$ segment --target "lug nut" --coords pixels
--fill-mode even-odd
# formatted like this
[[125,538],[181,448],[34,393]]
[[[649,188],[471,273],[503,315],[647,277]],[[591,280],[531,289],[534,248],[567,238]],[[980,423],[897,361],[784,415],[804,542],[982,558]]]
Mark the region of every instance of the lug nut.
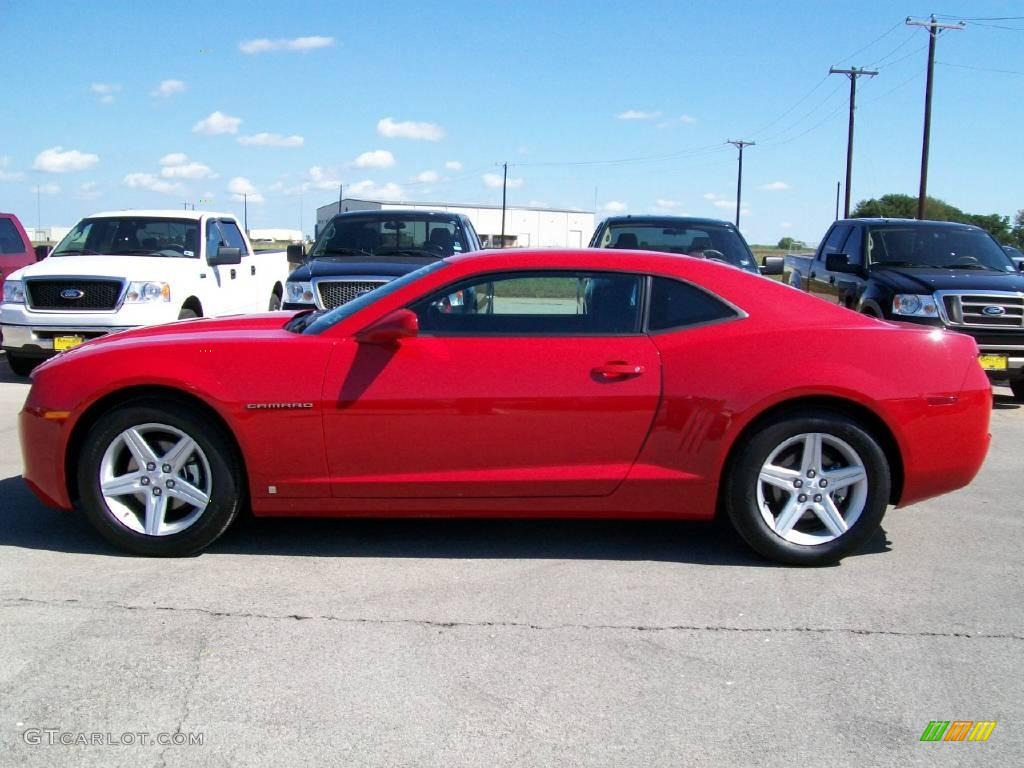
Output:
[[147,463],[146,468],[149,471],[155,471],[156,467],[156,463],[151,462]]
[[159,496],[162,494],[162,490],[158,487],[154,487],[153,490],[153,495],[155,496]]
[[166,481],[166,487],[169,489],[173,489],[175,486],[175,481],[170,479]]
[[799,488],[803,487],[803,480],[799,479],[798,479],[794,481],[794,487]]
[[814,496],[814,500],[816,503],[820,503],[823,499],[822,495],[818,494]]
[[821,488],[827,487],[828,483],[827,479],[822,479],[819,484]]
[[798,497],[798,502],[803,503],[807,501],[808,497],[804,494],[800,494]]
[[142,477],[140,480],[140,484],[144,486],[148,486],[150,483],[150,479],[147,477]]
[[165,473],[169,473],[173,470],[172,469],[171,465],[166,463],[162,465],[162,472]]
[[807,474],[808,478],[813,478],[817,475],[816,474],[815,470],[809,470]]

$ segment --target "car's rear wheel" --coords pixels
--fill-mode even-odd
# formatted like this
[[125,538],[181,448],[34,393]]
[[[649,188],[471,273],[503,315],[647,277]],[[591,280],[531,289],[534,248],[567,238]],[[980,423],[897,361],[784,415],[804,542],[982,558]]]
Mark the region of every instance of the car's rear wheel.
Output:
[[282,301],[280,295],[275,292],[271,296],[268,307],[268,311],[277,311],[281,309]]
[[835,562],[862,546],[879,528],[890,497],[891,476],[888,462],[876,436],[848,417],[827,412],[799,415],[784,415],[760,427],[740,448],[727,473],[724,497],[726,511],[734,527],[750,546],[765,557],[788,564],[821,565]]
[[21,377],[26,377],[30,375],[33,369],[39,365],[43,360],[39,358],[28,357],[12,354],[9,351],[6,355],[8,364],[14,374]]
[[1013,394],[1014,398],[1020,401],[1024,401],[1024,379],[1020,379],[1009,382],[1009,386]]
[[200,317],[194,310],[189,308],[184,307],[179,311],[178,320],[193,319]]
[[215,541],[238,515],[244,491],[240,462],[231,441],[216,425],[176,403],[138,401],[120,407],[102,416],[88,432],[79,462],[78,479],[80,495],[86,515],[103,536],[117,546],[137,554],[160,556],[180,556],[196,553]]

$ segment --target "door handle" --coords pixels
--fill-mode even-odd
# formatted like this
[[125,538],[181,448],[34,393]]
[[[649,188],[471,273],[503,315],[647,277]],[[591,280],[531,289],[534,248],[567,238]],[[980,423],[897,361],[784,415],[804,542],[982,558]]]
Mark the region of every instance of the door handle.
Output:
[[642,365],[631,364],[624,361],[612,361],[600,366],[594,368],[592,372],[595,376],[608,380],[628,378],[642,375],[645,371],[645,367]]
[[256,269],[255,265],[251,265],[250,270],[251,268],[251,275],[256,275]]
[[235,279],[236,277],[236,271],[233,267],[230,271],[230,275],[231,279]]

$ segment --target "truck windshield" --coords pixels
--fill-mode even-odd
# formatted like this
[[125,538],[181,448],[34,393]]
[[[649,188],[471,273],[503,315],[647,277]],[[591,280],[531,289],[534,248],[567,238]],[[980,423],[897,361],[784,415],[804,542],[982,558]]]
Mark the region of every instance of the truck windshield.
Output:
[[82,220],[67,234],[50,255],[54,257],[88,254],[119,255],[143,255],[194,258],[199,258],[199,225],[197,220],[147,217],[112,217],[87,219]]
[[341,214],[328,223],[310,252],[310,259],[323,258],[388,255],[436,256],[441,258],[470,250],[459,220],[427,216],[404,215],[389,216],[385,214],[363,215]]
[[597,247],[604,248],[634,249],[670,253],[717,260],[751,271],[756,271],[757,267],[752,255],[745,243],[734,229],[712,223],[688,224],[669,223],[659,224],[622,223],[609,225],[605,230]]
[[1014,265],[1003,249],[985,232],[977,229],[942,226],[914,225],[910,226],[891,226],[871,229],[868,238],[868,262],[875,267],[910,267],[975,270],[991,270],[1003,272],[1015,272]]

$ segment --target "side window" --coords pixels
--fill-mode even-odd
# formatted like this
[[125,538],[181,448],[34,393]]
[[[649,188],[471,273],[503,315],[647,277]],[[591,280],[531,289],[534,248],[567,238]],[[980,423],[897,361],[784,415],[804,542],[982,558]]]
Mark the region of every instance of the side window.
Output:
[[11,220],[4,218],[0,218],[0,254],[20,254],[25,252],[25,247],[21,240],[21,236]]
[[835,225],[829,233],[819,254],[819,258],[822,262],[830,254],[843,252],[841,249],[847,238],[850,233],[851,227],[847,225]]
[[235,222],[226,220],[220,220],[219,226],[227,246],[239,248],[243,257],[249,253],[242,235],[239,228]]
[[839,252],[848,254],[850,265],[864,265],[863,242],[863,228],[859,227],[851,227],[849,236]]
[[418,315],[421,333],[443,335],[612,335],[639,333],[641,294],[641,278],[636,275],[594,272],[532,272],[503,274],[454,285],[410,308]]
[[668,278],[654,277],[650,309],[649,330],[653,332],[738,317],[737,312],[717,298],[692,285]]
[[222,245],[227,245],[227,242],[225,241],[217,221],[211,220],[207,222],[206,239],[206,252],[208,256],[216,255],[218,248]]

